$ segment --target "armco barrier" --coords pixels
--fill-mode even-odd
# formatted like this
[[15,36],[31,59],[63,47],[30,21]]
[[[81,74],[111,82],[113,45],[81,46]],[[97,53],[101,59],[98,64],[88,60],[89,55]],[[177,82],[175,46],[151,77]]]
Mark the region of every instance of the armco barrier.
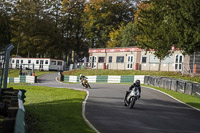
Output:
[[200,97],[200,84],[198,83],[194,83],[193,86],[192,91],[192,95]]
[[108,83],[120,83],[121,76],[108,76]]
[[172,79],[171,88],[171,90],[176,91],[177,91],[178,81],[176,79]]
[[167,89],[171,90],[171,88],[172,80],[168,78],[165,78],[165,89]]
[[[134,83],[136,80],[140,80],[140,81],[143,85],[144,81],[144,76],[146,75],[134,75],[134,81],[133,79]],[[123,77],[122,75],[121,77]]]
[[[64,76],[64,81],[69,82],[69,76]],[[62,79],[61,77],[60,79]]]
[[189,82],[186,82],[185,93],[186,94],[191,95],[192,93],[193,83]]
[[97,76],[87,76],[89,84],[90,83],[95,83],[96,81]]
[[7,82],[8,80],[8,83],[36,83],[37,81],[37,76],[28,76],[20,75],[22,76],[12,78],[8,78]]
[[190,95],[194,95],[198,97],[200,97],[200,83],[196,83],[184,80],[177,79],[173,78],[163,77],[147,76],[145,76],[144,79],[144,84],[149,85],[150,85],[163,88],[175,91],[182,93],[188,94]]
[[19,106],[16,116],[15,125],[14,129],[14,133],[25,133],[25,119],[24,121],[25,117],[25,113],[24,104],[23,105],[24,101],[25,95],[24,93],[27,91],[23,90],[20,90],[18,93],[18,108]]
[[[136,81],[134,80],[140,80],[142,85],[144,82],[144,75],[139,75],[127,76],[123,76],[107,75],[109,76],[105,75],[101,75],[99,76],[85,76],[88,78],[88,82],[95,83],[101,82],[104,83],[132,83]],[[80,82],[79,77],[80,76],[75,76],[65,75],[64,78],[60,78],[60,79],[64,79],[65,82]]]
[[185,92],[186,82],[182,80],[176,80],[178,81],[177,84],[177,92],[184,93]]
[[97,82],[106,82],[107,84],[108,80],[108,76],[97,76],[96,81]]
[[121,76],[121,78],[120,82],[123,83],[127,83],[135,81],[134,80],[134,76]]
[[79,82],[78,76],[69,76],[69,82]]

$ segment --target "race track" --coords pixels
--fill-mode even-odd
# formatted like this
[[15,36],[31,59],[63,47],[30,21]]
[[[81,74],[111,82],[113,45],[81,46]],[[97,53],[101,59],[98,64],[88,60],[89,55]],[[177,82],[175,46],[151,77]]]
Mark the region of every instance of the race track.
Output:
[[[129,86],[130,85],[112,84],[91,84],[92,89],[88,89],[89,95],[86,105],[85,112],[85,116],[89,121],[99,132],[104,133],[200,133],[200,112],[186,105],[181,103],[166,95],[157,91],[143,87],[142,88],[142,94],[140,99],[136,103],[133,109],[128,109],[130,108],[124,106],[123,100],[125,93]],[[54,73],[45,75],[39,78],[39,83],[34,85],[40,86],[61,87],[77,89],[84,88],[79,84],[68,84],[60,83],[56,82],[55,78],[57,74]]]

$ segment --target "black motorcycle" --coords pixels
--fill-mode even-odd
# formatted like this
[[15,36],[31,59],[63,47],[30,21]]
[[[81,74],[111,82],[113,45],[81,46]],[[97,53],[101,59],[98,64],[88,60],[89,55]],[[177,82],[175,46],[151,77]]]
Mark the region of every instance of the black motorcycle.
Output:
[[124,105],[129,107],[131,110],[133,108],[135,103],[138,98],[139,100],[139,91],[138,87],[134,87],[132,90],[126,91],[126,94],[124,100]]

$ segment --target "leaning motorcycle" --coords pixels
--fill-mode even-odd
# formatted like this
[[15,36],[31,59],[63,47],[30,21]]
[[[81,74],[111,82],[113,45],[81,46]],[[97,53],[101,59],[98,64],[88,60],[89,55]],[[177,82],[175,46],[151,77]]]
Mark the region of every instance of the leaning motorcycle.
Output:
[[126,91],[126,94],[124,100],[124,105],[129,107],[131,110],[133,108],[137,99],[139,99],[139,91],[138,87],[134,87],[132,90],[128,91]]
[[92,89],[91,88],[91,87],[87,80],[88,79],[84,79],[82,80],[81,81],[81,82],[83,86],[83,87],[88,88]]

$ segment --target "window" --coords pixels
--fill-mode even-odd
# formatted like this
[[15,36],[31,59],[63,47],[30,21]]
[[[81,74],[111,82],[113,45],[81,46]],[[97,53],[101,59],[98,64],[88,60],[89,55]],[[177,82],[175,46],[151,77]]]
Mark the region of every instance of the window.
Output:
[[39,64],[39,60],[36,60],[36,64]]
[[44,60],[40,60],[40,64],[44,64]]
[[118,63],[124,63],[124,56],[117,56],[116,61]]
[[56,65],[56,61],[51,61],[51,65]]
[[31,60],[28,60],[29,65],[31,62]]
[[19,63],[19,60],[16,60],[16,63]]
[[145,56],[143,56],[142,59],[142,63],[146,63],[146,61],[147,57]]
[[181,71],[182,70],[183,56],[182,54],[178,54],[180,55],[176,55],[175,58],[175,70]]
[[58,65],[62,66],[62,62],[60,61],[58,61]]
[[21,63],[23,63],[23,60],[21,60]]
[[15,60],[13,58],[12,63],[15,63]]
[[98,62],[100,63],[104,63],[105,57],[98,57]]
[[178,63],[178,57],[180,56],[176,55],[175,63]]
[[109,56],[109,63],[112,63],[112,56]]
[[48,64],[48,60],[45,60],[45,64]]

